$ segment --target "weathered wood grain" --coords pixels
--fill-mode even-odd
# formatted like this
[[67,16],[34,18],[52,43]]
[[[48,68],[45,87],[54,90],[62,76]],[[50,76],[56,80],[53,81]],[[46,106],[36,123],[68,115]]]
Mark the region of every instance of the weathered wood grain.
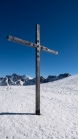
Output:
[[[9,35],[8,37],[7,35],[7,40],[17,43],[27,46],[34,47],[32,48],[37,48],[38,44],[37,42],[37,44],[27,41],[14,37]],[[57,51],[51,50],[46,47],[42,46],[40,46],[40,50],[44,50],[43,51],[51,53],[57,55],[59,53]],[[39,41],[38,39],[37,41]]]
[[42,50],[46,52],[50,52],[49,53],[57,55],[59,53],[57,51],[51,50],[46,47],[42,46],[40,46],[40,50]]
[[38,23],[36,26],[36,42],[37,46],[36,51],[36,115],[40,115],[40,26]]
[[35,44],[31,42],[20,39],[9,35],[7,36],[7,40],[17,43],[27,46],[34,47],[32,48],[37,48],[37,44]]

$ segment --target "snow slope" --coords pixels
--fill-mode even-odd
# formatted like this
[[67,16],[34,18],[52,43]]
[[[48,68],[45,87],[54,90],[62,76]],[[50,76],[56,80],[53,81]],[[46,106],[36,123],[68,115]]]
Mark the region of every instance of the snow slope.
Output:
[[4,86],[0,86],[0,139],[78,139],[78,75],[74,75],[63,79],[48,83],[42,84],[40,89],[41,93],[41,115],[39,116],[35,115],[35,87],[34,85],[30,86],[10,86],[8,87]]

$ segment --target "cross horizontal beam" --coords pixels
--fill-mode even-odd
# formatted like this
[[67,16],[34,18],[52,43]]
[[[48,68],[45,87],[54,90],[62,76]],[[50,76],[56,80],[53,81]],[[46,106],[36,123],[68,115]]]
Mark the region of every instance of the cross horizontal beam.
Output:
[[46,47],[40,45],[40,46],[34,43],[20,39],[9,35],[7,36],[7,40],[17,43],[27,46],[29,46],[35,48],[39,47],[41,51],[42,50],[56,55],[59,53],[57,51],[51,50]]

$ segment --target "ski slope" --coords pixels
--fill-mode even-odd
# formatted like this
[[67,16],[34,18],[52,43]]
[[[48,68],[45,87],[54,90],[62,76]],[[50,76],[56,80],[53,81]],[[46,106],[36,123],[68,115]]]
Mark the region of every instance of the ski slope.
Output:
[[74,75],[63,79],[48,83],[43,84],[42,83],[40,87],[41,103],[41,115],[39,116],[35,115],[35,87],[34,85],[30,86],[0,86],[0,139],[78,139],[78,75]]

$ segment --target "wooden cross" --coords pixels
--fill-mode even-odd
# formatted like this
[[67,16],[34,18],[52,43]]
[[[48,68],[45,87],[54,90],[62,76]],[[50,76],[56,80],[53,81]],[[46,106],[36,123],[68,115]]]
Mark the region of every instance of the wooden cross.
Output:
[[7,35],[7,40],[18,43],[23,45],[28,46],[35,48],[36,48],[36,113],[35,111],[36,115],[40,115],[40,50],[42,50],[56,55],[57,53],[58,55],[58,52],[53,50],[51,50],[46,47],[40,45],[40,25],[38,24],[36,24],[36,43],[29,42],[15,37],[9,35],[8,37]]

